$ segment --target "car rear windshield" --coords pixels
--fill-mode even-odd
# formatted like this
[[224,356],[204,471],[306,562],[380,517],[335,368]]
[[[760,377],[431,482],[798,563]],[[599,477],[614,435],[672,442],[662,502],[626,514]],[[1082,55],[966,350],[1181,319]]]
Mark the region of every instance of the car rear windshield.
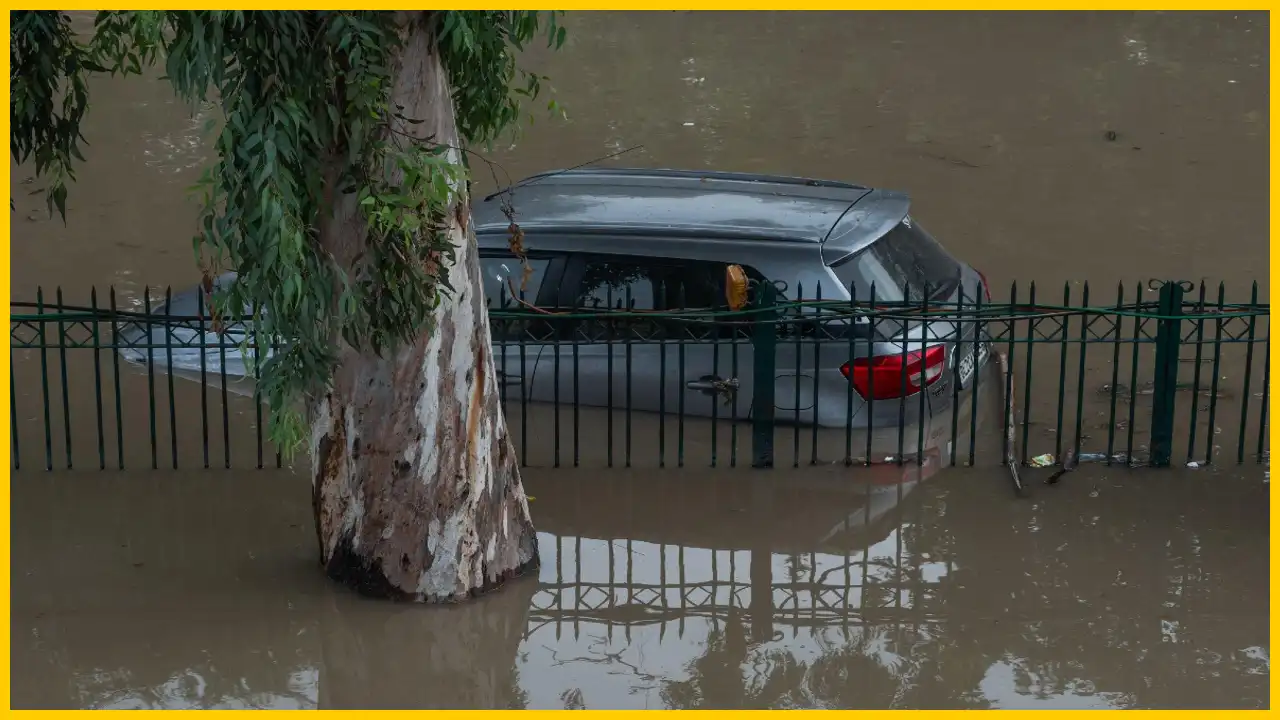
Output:
[[867,248],[834,264],[831,268],[847,290],[852,285],[858,301],[869,298],[873,282],[877,300],[894,301],[924,301],[927,287],[929,300],[945,300],[951,298],[959,287],[961,279],[961,265],[917,223],[907,218]]

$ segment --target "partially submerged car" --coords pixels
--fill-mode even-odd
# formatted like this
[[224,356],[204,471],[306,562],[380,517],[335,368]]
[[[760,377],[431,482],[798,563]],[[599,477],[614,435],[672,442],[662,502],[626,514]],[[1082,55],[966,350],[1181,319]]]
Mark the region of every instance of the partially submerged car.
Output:
[[[476,202],[472,212],[490,311],[528,304],[546,309],[598,307],[657,312],[725,306],[735,276],[776,285],[782,302],[799,300],[868,301],[874,288],[876,303],[972,303],[989,292],[981,274],[949,253],[910,216],[910,199],[904,194],[840,182],[750,174],[646,169],[590,168],[534,175],[508,189],[529,252],[518,259],[508,247],[509,225],[499,193]],[[968,393],[989,356],[987,340],[974,323],[855,320],[847,316],[836,321],[779,325],[773,395],[779,421],[840,428],[896,428],[951,414],[954,401]],[[533,332],[529,323],[493,322],[496,361],[508,399],[621,408],[628,397],[630,410],[680,412],[689,416],[748,419],[755,390],[753,344],[743,334],[724,342],[676,341],[671,334],[623,337],[591,332],[579,314],[577,320],[548,323]],[[173,345],[199,345],[200,326],[189,320],[126,323],[117,335],[124,346],[123,357],[191,378],[218,382],[225,376],[231,391],[252,392],[251,368],[233,337],[220,349],[218,334],[205,323],[204,347],[163,347],[169,334]],[[154,309],[153,314],[196,317],[202,289],[195,286]]]

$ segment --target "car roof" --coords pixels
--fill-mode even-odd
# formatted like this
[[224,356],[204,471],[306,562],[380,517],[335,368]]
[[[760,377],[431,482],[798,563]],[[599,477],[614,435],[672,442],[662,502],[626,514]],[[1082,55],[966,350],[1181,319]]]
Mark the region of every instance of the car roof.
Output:
[[814,243],[822,243],[853,204],[872,192],[869,188],[842,182],[741,173],[611,167],[574,169],[538,174],[474,203],[473,216],[477,235],[506,234],[510,223],[502,211],[503,198],[509,198],[517,223],[525,233],[562,232],[578,234],[597,233],[756,239]]

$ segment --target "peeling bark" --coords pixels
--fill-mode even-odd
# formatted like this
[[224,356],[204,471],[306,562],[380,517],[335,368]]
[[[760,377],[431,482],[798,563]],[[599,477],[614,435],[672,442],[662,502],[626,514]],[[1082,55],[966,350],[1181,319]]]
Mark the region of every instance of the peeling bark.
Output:
[[[492,588],[538,565],[536,538],[516,458],[501,409],[475,238],[469,229],[470,199],[463,196],[456,211],[448,214],[450,240],[459,249],[447,277],[455,292],[441,302],[420,337],[380,356],[342,344],[330,394],[311,403],[314,508],[321,561],[329,576],[367,595],[420,602],[454,602]],[[448,80],[424,20],[406,14],[406,37],[395,73],[392,98],[405,116],[423,120],[420,124],[405,123],[400,131],[453,147],[459,147]],[[338,202],[320,232],[321,243],[341,266],[351,268],[363,249],[364,235],[352,195]]]

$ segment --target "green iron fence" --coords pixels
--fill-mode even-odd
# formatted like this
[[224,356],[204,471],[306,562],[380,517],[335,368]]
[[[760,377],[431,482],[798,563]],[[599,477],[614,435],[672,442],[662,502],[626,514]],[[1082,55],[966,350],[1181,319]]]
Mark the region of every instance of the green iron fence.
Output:
[[[905,466],[997,464],[1068,469],[1083,461],[1156,466],[1264,461],[1269,453],[1266,434],[1269,381],[1268,304],[1259,303],[1256,282],[1245,303],[1228,303],[1224,285],[1154,282],[1116,287],[1113,301],[1096,305],[1088,284],[1063,286],[1060,304],[1049,303],[1033,283],[1023,292],[1015,282],[1004,300],[931,301],[929,292],[905,293],[921,300],[880,300],[874,289],[849,288],[850,300],[823,300],[823,291],[756,283],[747,307],[684,309],[685,290],[657,288],[647,301],[664,311],[641,310],[628,289],[591,308],[535,308],[520,298],[490,308],[490,318],[506,416],[523,464],[554,467],[874,465],[891,475]],[[51,299],[38,291],[35,303],[11,303],[12,468],[41,467],[144,467],[281,466],[281,455],[265,440],[263,409],[252,379],[268,351],[254,346],[244,318],[213,330],[202,303],[194,315],[174,315],[148,290],[126,311],[113,288],[104,304],[93,289],[86,304],[68,301],[59,288]]]

